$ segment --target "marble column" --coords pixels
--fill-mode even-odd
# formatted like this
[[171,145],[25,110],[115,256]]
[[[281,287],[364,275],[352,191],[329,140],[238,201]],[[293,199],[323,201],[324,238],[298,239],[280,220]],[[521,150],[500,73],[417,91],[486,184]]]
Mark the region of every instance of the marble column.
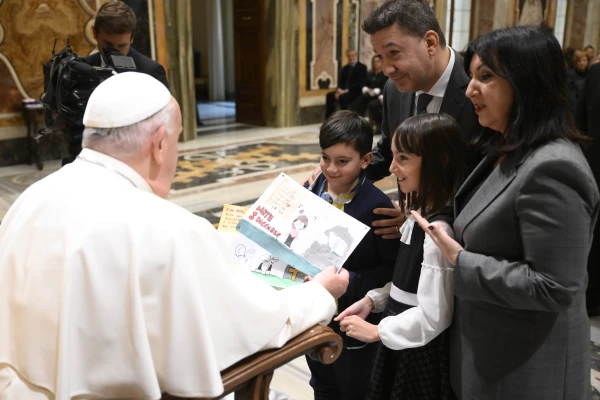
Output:
[[587,19],[585,28],[584,41],[584,46],[590,44],[595,48],[598,54],[599,41],[600,27],[600,0],[589,0],[588,6]]
[[298,0],[265,0],[265,7],[267,26],[266,38],[267,36],[266,55],[267,59],[266,74],[267,108],[267,125],[275,127],[293,126],[299,124],[299,83],[298,37],[299,31]]
[[193,69],[192,23],[191,0],[174,0],[166,4],[165,12],[167,41],[169,44],[168,49],[170,72],[169,81],[171,92],[181,106],[183,130],[182,141],[197,139],[197,128],[195,92]]
[[209,97],[210,101],[225,101],[225,95],[224,57],[223,38],[223,34],[221,12],[221,0],[209,0],[207,4],[206,22],[208,29],[208,71],[208,77]]
[[563,43],[564,48],[568,47],[583,48],[584,44],[584,38],[586,26],[586,21],[589,16],[588,13],[588,0],[571,0],[569,2],[567,15],[568,19],[566,25],[566,32],[564,44]]

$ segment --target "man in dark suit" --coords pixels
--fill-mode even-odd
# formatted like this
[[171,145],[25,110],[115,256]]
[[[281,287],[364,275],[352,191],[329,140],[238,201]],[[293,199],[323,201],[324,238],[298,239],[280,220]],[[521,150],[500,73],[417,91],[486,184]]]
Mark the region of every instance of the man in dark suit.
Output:
[[122,54],[131,57],[134,61],[136,65],[136,71],[150,75],[164,84],[167,88],[169,87],[164,68],[160,64],[137,51],[131,47],[135,34],[136,28],[136,18],[133,10],[122,1],[119,0],[106,3],[100,7],[96,16],[94,25],[92,29],[95,40],[96,39],[99,52],[91,55],[85,58],[85,62],[93,66],[99,67],[107,65],[107,58],[104,51],[107,47],[118,51]]
[[[589,69],[587,77],[583,85],[582,95],[577,108],[576,117],[577,126],[582,132],[591,137],[592,141],[585,150],[586,157],[593,173],[597,184],[600,184],[600,160],[598,156],[600,153],[600,112],[600,64],[596,64]],[[600,315],[600,224],[597,224],[594,232],[592,244],[588,259],[588,286],[586,294],[587,309],[589,316],[595,316]]]
[[[169,88],[164,68],[160,64],[135,50],[131,46],[136,32],[136,17],[132,9],[121,0],[105,2],[98,10],[92,30],[97,43],[99,52],[88,56],[83,60],[88,64],[95,67],[107,67],[108,63],[105,51],[118,52],[133,59],[136,67],[136,71],[150,75]],[[63,166],[74,161],[81,150],[83,126],[66,127],[65,134],[67,145],[68,156],[61,161]]]
[[341,109],[347,109],[349,104],[361,94],[362,87],[367,75],[367,67],[359,61],[357,51],[351,49],[347,51],[348,60],[348,64],[344,66],[340,72],[338,82],[338,86],[335,92],[329,92],[326,96],[326,111],[325,119],[329,118],[335,111],[335,103],[338,102]]
[[[478,152],[469,149],[467,143],[482,130],[472,103],[466,98],[465,93],[470,80],[465,71],[462,56],[446,45],[445,38],[437,20],[428,2],[420,0],[388,0],[369,14],[363,22],[362,29],[370,35],[374,51],[382,60],[383,73],[389,78],[384,89],[383,107],[382,136],[373,151],[373,159],[367,170],[368,178],[375,181],[388,176],[392,159],[391,138],[398,125],[410,116],[422,113],[445,113],[455,118],[460,126],[462,137],[465,143],[466,169],[469,174],[482,158]],[[395,218],[378,220],[373,224],[376,228],[375,233],[384,235],[384,238],[399,238],[398,228],[403,222],[403,217],[398,210],[389,210],[377,209],[376,213],[389,215]]]

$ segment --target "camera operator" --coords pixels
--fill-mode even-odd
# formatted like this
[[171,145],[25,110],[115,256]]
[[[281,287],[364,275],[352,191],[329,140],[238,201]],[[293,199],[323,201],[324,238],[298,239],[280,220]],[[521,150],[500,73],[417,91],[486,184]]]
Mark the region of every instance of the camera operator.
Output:
[[[136,17],[132,9],[120,0],[104,3],[98,10],[92,30],[98,46],[99,52],[84,58],[84,62],[93,67],[110,68],[114,66],[109,60],[109,56],[114,54],[123,55],[131,58],[135,64],[135,71],[147,74],[153,77],[169,88],[164,68],[158,63],[142,54],[131,47],[136,32]],[[63,166],[74,161],[81,151],[83,126],[67,124],[64,131],[67,144],[68,156],[61,161]]]
[[103,67],[107,66],[107,56],[105,53],[105,48],[111,48],[118,51],[124,55],[130,57],[134,60],[136,67],[136,72],[145,73],[152,76],[169,88],[164,68],[158,63],[147,57],[131,47],[135,35],[136,27],[136,18],[132,9],[120,0],[116,0],[103,4],[98,10],[92,30],[98,46],[99,52],[85,58],[85,62],[92,66],[99,67]]

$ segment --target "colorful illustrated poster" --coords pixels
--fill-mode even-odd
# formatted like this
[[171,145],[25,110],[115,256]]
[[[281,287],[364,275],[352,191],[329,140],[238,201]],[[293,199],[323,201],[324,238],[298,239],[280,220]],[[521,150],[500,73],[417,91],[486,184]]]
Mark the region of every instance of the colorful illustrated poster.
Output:
[[370,228],[320,198],[283,173],[282,172],[241,219],[237,226],[237,230],[284,263],[312,277],[328,266],[332,265],[339,269],[366,234]]
[[233,205],[225,204],[222,213],[217,231],[226,241],[230,246],[232,252],[239,261],[241,266],[249,270],[259,278],[271,286],[280,289],[295,285],[304,281],[305,274],[282,261],[277,257],[271,255],[257,244],[246,237],[237,231],[236,227],[243,216],[248,210],[248,207],[242,207]]

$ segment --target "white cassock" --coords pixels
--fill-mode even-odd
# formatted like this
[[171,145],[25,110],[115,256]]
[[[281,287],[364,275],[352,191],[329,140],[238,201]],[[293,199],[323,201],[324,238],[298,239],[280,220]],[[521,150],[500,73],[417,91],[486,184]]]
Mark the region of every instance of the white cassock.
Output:
[[311,282],[278,292],[243,269],[209,222],[153,194],[150,187],[133,169],[113,158],[85,148],[76,161],[28,188],[11,208],[0,226],[0,399],[70,399],[76,396],[88,397],[160,399],[162,392],[184,397],[213,397],[222,393],[221,370],[262,349],[282,346],[289,339],[316,324],[327,324],[335,312],[335,300],[320,284]]

